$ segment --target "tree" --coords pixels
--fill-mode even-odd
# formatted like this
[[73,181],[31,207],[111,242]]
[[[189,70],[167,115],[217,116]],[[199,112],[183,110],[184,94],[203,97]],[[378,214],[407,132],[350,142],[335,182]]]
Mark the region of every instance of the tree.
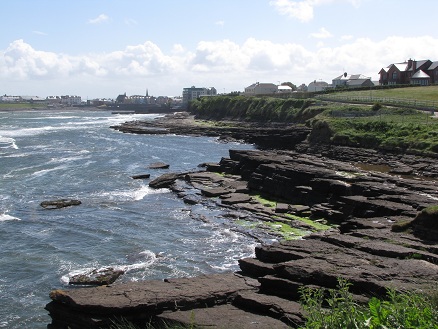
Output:
[[290,82],[284,82],[280,84],[283,86],[287,86],[291,87],[292,91],[296,91],[297,90],[297,86]]

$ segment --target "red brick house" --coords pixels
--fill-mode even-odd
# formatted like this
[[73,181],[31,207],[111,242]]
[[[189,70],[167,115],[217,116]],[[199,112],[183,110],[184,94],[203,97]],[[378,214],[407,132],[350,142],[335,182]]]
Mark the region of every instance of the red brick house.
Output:
[[417,61],[410,59],[402,63],[391,64],[387,67],[381,69],[379,73],[380,75],[379,83],[382,85],[407,84],[429,85],[438,83],[438,61],[433,62],[429,60],[425,60]]

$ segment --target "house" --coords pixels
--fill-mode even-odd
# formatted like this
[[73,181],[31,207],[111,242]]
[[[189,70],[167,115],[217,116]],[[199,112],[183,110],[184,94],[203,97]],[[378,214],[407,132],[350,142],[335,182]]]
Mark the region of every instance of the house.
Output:
[[277,92],[280,93],[285,94],[292,93],[293,91],[293,89],[288,85],[279,85],[277,88]]
[[330,87],[330,86],[327,82],[323,81],[317,81],[315,80],[309,84],[307,88],[307,91],[310,92],[317,92],[322,91]]
[[333,88],[342,87],[355,88],[366,87],[370,87],[374,86],[374,83],[372,82],[370,77],[367,77],[361,74],[357,74],[349,75],[345,72],[344,74],[332,80],[332,84]]
[[182,92],[183,101],[184,105],[190,103],[188,102],[202,96],[213,96],[217,95],[217,91],[214,87],[206,88],[205,87],[199,88],[193,86],[189,88],[183,88],[183,94]]
[[379,82],[382,85],[411,84],[422,85],[428,85],[438,83],[438,61],[433,62],[430,60],[422,60],[418,61],[410,59],[404,62],[391,64],[385,68],[382,68],[379,73],[380,77]]
[[266,95],[276,93],[278,90],[278,86],[272,83],[261,83],[257,82],[245,88],[244,93],[245,96]]
[[68,106],[81,105],[82,101],[81,97],[80,96],[66,95],[65,96],[61,96],[61,104]]

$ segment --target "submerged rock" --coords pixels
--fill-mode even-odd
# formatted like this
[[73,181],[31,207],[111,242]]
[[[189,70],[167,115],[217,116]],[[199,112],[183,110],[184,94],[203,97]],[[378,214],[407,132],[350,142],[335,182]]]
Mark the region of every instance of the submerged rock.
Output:
[[58,200],[44,201],[40,203],[41,207],[48,209],[57,209],[71,206],[80,205],[81,203],[81,201],[73,199],[60,199]]
[[167,173],[169,174],[164,174],[156,178],[149,183],[149,186],[153,188],[167,188],[174,184],[177,179],[180,178],[180,174],[174,173]]
[[150,174],[138,174],[140,175],[136,175],[132,176],[132,179],[146,179],[150,178]]
[[157,163],[153,163],[149,165],[149,169],[167,169],[171,166],[170,165],[162,162],[155,162]]
[[106,268],[102,269],[95,269],[89,272],[72,276],[69,281],[69,284],[76,285],[107,285],[112,283],[116,281],[118,277],[124,274],[124,271],[120,270],[116,270],[112,268]]

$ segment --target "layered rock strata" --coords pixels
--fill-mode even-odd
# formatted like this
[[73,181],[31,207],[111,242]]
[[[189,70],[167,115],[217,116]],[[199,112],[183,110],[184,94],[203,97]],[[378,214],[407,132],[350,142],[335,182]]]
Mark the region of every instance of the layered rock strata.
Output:
[[[119,284],[89,289],[53,291],[50,296],[53,301],[46,306],[53,320],[51,328],[94,328],[108,326],[112,319],[122,317],[137,323],[146,321],[198,325],[202,328],[276,328],[297,327],[304,322],[304,315],[299,303],[301,286],[335,288],[340,277],[348,280],[356,300],[363,303],[371,296],[384,297],[387,289],[427,291],[435,286],[438,279],[438,250],[436,225],[428,226],[427,235],[419,224],[424,219],[413,220],[421,210],[438,203],[438,184],[430,177],[436,174],[432,166],[427,170],[432,174],[427,178],[419,176],[404,176],[361,169],[358,158],[352,157],[352,163],[290,151],[231,150],[230,157],[213,164],[205,164],[207,171],[188,173],[168,174],[151,182],[151,186],[172,188],[188,205],[205,202],[213,202],[230,213],[230,220],[244,216],[251,220],[280,221],[294,227],[313,228],[296,220],[294,216],[307,216],[314,220],[324,219],[336,225],[334,229],[313,233],[301,239],[260,245],[255,249],[255,257],[239,260],[240,272],[187,278]],[[263,204],[256,200],[255,193],[275,201],[275,206]],[[438,220],[428,218],[428,223]]]

